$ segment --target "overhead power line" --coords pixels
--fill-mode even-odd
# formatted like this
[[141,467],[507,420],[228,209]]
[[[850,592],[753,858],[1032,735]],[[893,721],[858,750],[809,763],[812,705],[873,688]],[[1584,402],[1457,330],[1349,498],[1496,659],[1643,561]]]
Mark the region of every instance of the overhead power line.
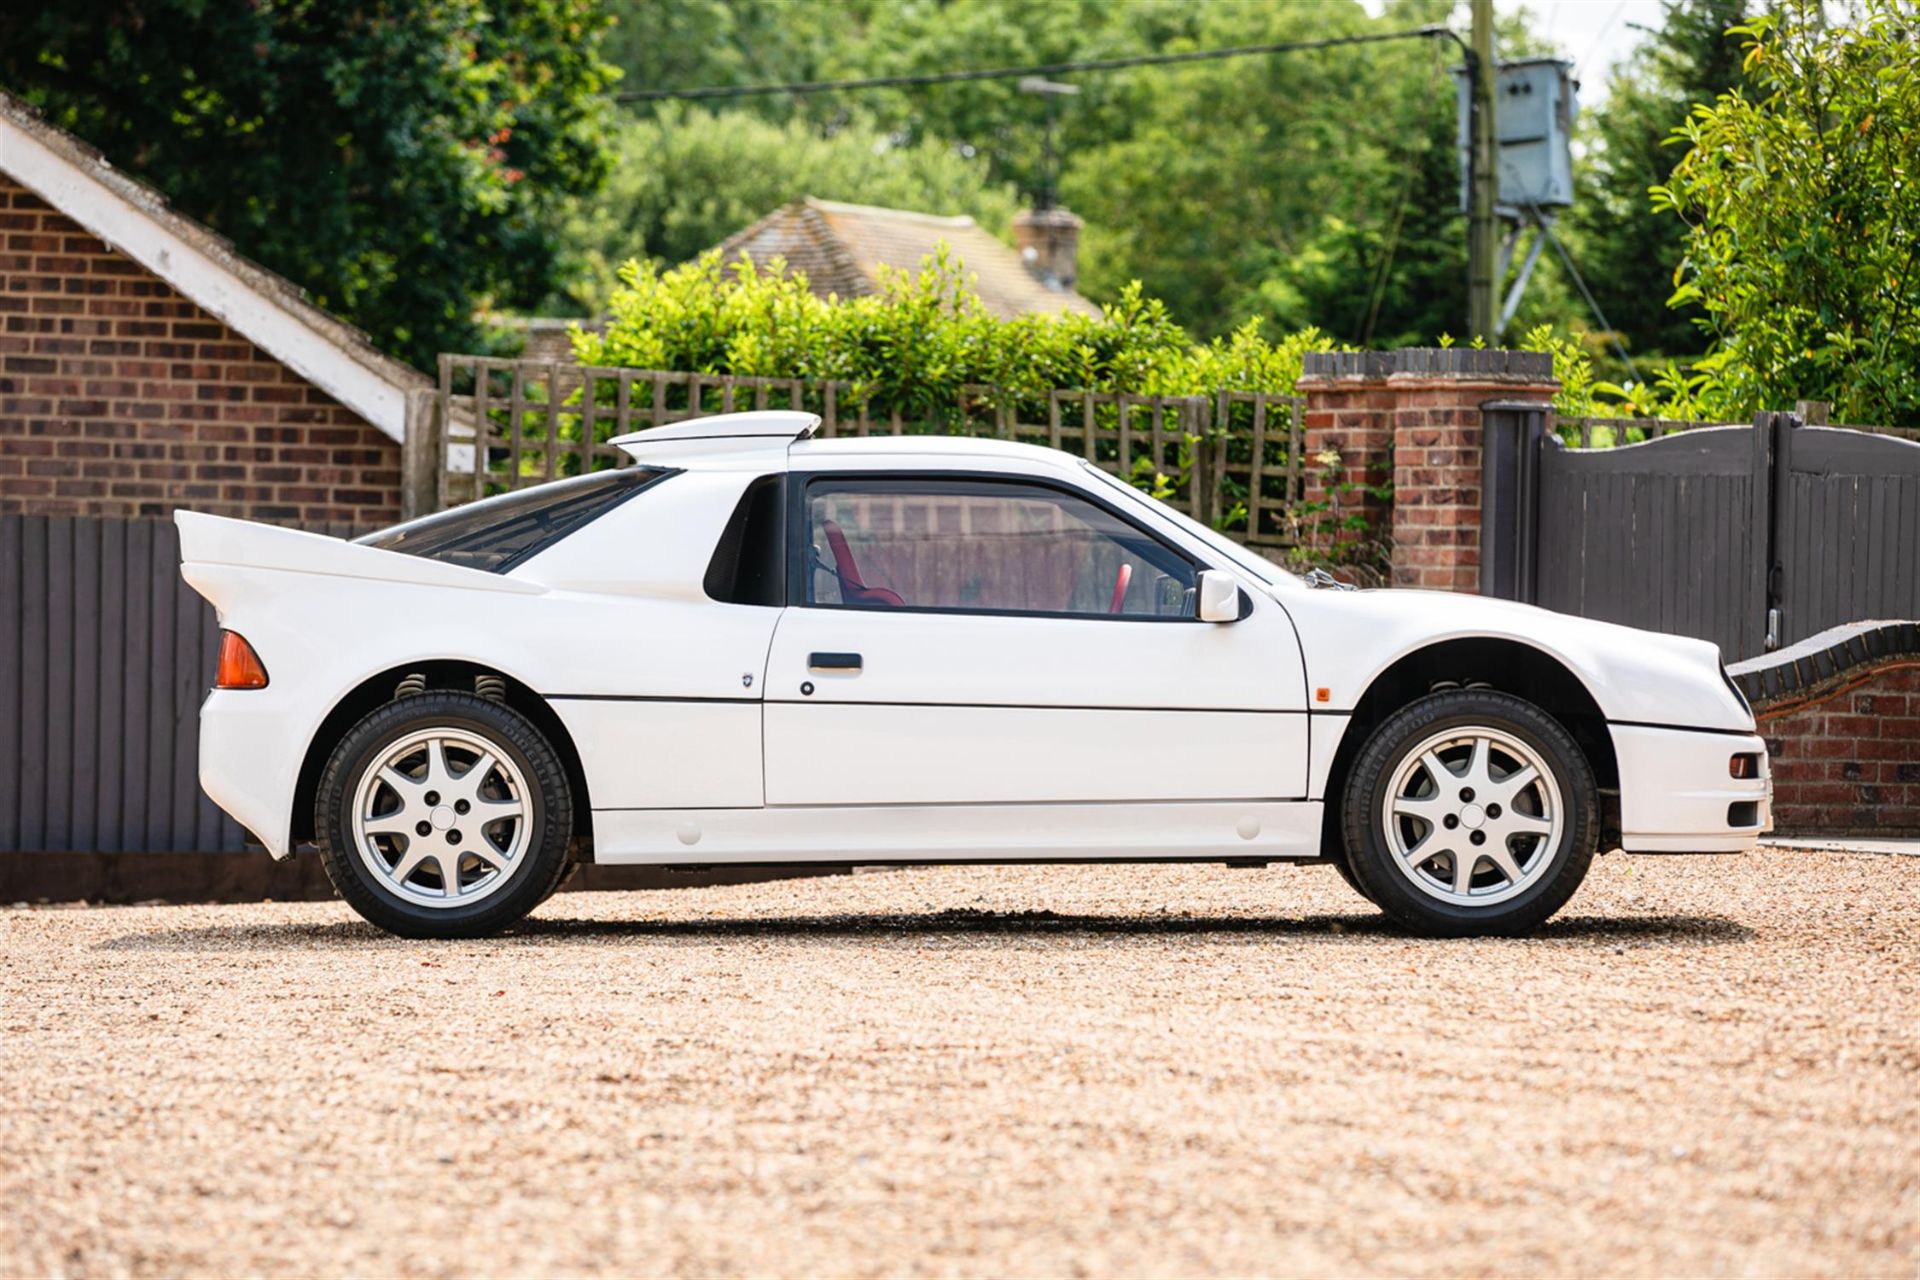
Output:
[[1460,36],[1444,25],[1432,25],[1416,29],[1163,54],[1149,54],[1018,67],[979,69],[778,84],[716,86],[682,89],[627,90],[614,95],[617,101],[703,100],[909,87],[1029,77],[1052,77],[1074,73],[1202,62],[1413,39],[1451,39],[1471,58],[1471,50]]

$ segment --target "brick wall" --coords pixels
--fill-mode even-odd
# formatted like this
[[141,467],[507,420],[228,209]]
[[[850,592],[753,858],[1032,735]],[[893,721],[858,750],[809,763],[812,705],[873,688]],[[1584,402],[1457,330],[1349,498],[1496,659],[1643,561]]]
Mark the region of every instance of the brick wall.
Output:
[[[1492,401],[1550,401],[1556,389],[1549,356],[1530,352],[1410,349],[1387,352],[1309,353],[1296,391],[1307,401],[1303,417],[1304,449],[1309,461],[1328,451],[1339,454],[1338,474],[1352,484],[1392,474],[1392,502],[1366,501],[1359,508],[1370,520],[1369,536],[1391,541],[1391,585],[1463,592],[1479,591],[1482,464],[1482,405]],[[1307,492],[1308,501],[1323,500],[1327,492],[1316,475]]]
[[1787,834],[1920,836],[1920,662],[1909,657],[1851,673],[1841,688],[1807,702],[1760,710],[1760,730],[1767,742],[1774,775],[1774,812],[1776,831]]
[[[1337,508],[1341,514],[1359,514],[1376,532],[1385,533],[1391,505],[1366,490],[1391,478],[1395,397],[1387,388],[1359,389],[1328,380],[1302,378],[1296,389],[1306,402],[1301,415],[1307,467],[1304,498],[1309,503]],[[1338,462],[1329,467],[1318,461],[1323,454],[1338,455]]]
[[0,174],[0,513],[163,516],[178,507],[285,524],[385,524],[400,518],[401,461],[398,444],[155,277]]
[[1401,378],[1393,385],[1400,402],[1395,417],[1393,532],[1393,586],[1477,593],[1480,579],[1480,524],[1482,464],[1480,403],[1514,393],[1513,386],[1476,381]]

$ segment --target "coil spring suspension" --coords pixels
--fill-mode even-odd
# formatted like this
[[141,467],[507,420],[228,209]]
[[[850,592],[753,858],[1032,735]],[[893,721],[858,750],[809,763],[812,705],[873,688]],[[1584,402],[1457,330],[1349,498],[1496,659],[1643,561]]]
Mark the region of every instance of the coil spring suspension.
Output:
[[396,686],[394,696],[396,700],[408,697],[424,694],[427,688],[426,679],[422,673],[409,673],[400,680]]
[[1458,681],[1454,680],[1440,680],[1432,683],[1429,687],[1429,693],[1438,693],[1465,690],[1489,690],[1495,688],[1491,683],[1479,680]]
[[476,695],[493,702],[504,704],[506,689],[504,678],[494,675],[480,675],[475,677],[474,688]]

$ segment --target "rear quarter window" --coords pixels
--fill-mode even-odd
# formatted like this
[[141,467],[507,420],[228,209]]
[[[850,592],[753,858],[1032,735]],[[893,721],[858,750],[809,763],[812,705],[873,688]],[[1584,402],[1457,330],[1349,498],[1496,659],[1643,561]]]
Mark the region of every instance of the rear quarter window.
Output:
[[672,469],[633,466],[549,483],[406,522],[355,540],[360,544],[501,574],[676,472]]

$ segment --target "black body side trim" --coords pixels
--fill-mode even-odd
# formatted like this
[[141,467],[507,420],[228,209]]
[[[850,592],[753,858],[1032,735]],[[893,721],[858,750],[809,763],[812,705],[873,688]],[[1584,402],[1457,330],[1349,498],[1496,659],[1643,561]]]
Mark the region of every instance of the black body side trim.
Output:
[[549,701],[612,701],[616,702],[756,704],[762,703],[762,699],[750,696],[734,697],[719,697],[561,693],[541,693],[541,697]]
[[[821,701],[817,699],[786,699],[746,697],[711,697],[569,693],[541,693],[541,697],[551,701],[617,701],[667,703],[727,703],[775,705],[853,707],[896,707],[964,709],[1101,711],[1299,716],[1313,714],[1299,709],[1215,707],[1058,704],[1024,704],[867,700]],[[827,658],[858,655],[816,655]]]
[[1758,736],[1758,729],[1727,729],[1663,723],[1617,720],[1608,720],[1608,726],[1655,729],[1668,731],[1740,737],[1749,737]]
[[1048,711],[1107,711],[1130,712],[1273,715],[1299,716],[1306,713],[1298,709],[1068,704],[1018,704],[856,699],[832,700],[767,698],[765,704],[846,707],[887,707],[957,709],[990,709]]

